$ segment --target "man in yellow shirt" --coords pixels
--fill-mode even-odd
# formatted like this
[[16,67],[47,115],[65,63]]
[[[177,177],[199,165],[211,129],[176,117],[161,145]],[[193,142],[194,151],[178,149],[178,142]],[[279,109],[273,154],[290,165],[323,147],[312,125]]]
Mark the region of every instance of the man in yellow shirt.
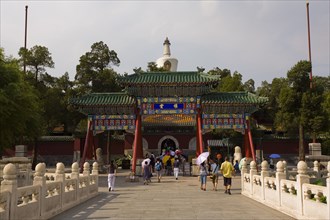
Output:
[[231,186],[231,182],[232,174],[234,170],[234,169],[233,165],[229,162],[229,159],[227,155],[225,158],[225,162],[222,163],[221,166],[220,170],[223,175],[224,180],[225,192],[227,195],[227,192],[230,196],[231,194],[230,190]]

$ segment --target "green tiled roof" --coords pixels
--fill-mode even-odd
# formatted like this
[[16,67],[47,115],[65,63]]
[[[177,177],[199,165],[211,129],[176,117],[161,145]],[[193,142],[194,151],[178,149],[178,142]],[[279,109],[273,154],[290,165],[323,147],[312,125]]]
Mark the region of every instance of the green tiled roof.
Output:
[[219,82],[219,76],[210,75],[205,73],[197,72],[143,72],[141,73],[137,73],[123,77],[119,78],[119,83],[125,86],[128,85],[134,85],[138,86],[145,85],[174,85],[172,86],[179,85],[187,85],[210,84],[214,84]]
[[213,92],[215,93],[210,93],[202,96],[201,101],[202,105],[205,104],[207,105],[218,104],[263,104],[267,102],[269,98],[263,97],[259,97],[251,93],[245,92]]
[[74,98],[70,100],[70,104],[77,106],[92,106],[99,105],[103,106],[108,105],[113,105],[120,106],[118,105],[125,106],[131,106],[136,104],[135,98],[125,93],[93,93],[82,96],[83,97]]

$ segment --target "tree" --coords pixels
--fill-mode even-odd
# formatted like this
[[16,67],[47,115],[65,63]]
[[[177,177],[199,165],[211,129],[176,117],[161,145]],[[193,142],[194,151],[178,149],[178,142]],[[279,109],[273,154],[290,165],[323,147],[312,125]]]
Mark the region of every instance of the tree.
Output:
[[24,79],[19,67],[17,60],[6,58],[1,48],[0,51],[0,116],[0,152],[5,148],[10,147],[16,144],[23,144],[25,140],[31,140],[39,136],[42,131],[42,127],[41,110],[39,100],[32,86],[29,85]]
[[[99,88],[100,82],[104,82],[110,75],[111,80],[107,83],[110,84],[111,82],[115,83],[117,77],[118,77],[117,73],[113,71],[113,69],[109,68],[113,65],[117,66],[121,63],[116,53],[114,50],[110,50],[108,46],[101,41],[94,43],[91,47],[91,51],[86,53],[80,57],[79,63],[76,67],[76,73],[75,78],[76,82],[82,93],[98,91],[102,90],[104,92],[109,91],[110,87],[104,87],[101,89]],[[119,88],[117,84],[115,88]]]
[[225,69],[221,70],[221,69],[217,67],[213,69],[208,72],[208,74],[213,75],[219,75],[220,77],[220,79],[222,79],[228,76],[231,76],[231,71],[227,69]]
[[305,160],[304,141],[304,126],[308,119],[304,118],[306,114],[303,114],[307,106],[303,104],[304,102],[303,98],[309,90],[309,74],[311,70],[311,66],[310,62],[306,61],[300,61],[287,72],[288,84],[286,87],[282,87],[279,97],[279,110],[276,114],[275,122],[279,128],[287,130],[295,130],[298,126],[299,140],[299,160]]
[[62,126],[64,127],[64,134],[71,134],[74,132],[74,128],[83,117],[82,114],[72,110],[68,108],[69,102],[70,97],[77,95],[74,89],[74,83],[69,79],[69,75],[67,72],[62,76],[58,78],[53,77],[45,73],[40,80],[38,88],[40,92],[40,98],[43,105],[44,111],[43,118],[46,123],[47,133],[51,134],[53,132],[54,128]]
[[158,67],[156,63],[154,62],[148,62],[147,69],[146,71],[149,72],[163,72],[168,71],[163,67]]
[[251,93],[255,93],[255,83],[253,79],[249,79],[249,80],[245,82],[243,86],[245,92],[246,91]]
[[22,47],[20,48],[19,53],[18,53],[20,57],[21,63],[25,62],[26,66],[30,68],[30,71],[34,73],[35,75],[35,82],[39,81],[38,80],[38,76],[39,72],[41,74],[45,72],[45,67],[53,68],[54,67],[54,63],[51,56],[51,53],[49,52],[47,47],[36,45],[29,50]]
[[268,101],[264,107],[254,114],[258,122],[269,124],[274,124],[274,122],[275,116],[278,111],[279,96],[281,89],[288,86],[288,83],[286,79],[282,78],[274,78],[271,83],[266,82],[268,81],[264,81],[261,83],[261,87],[258,88],[256,92],[258,96],[268,97]]
[[242,75],[236,71],[235,71],[232,76],[230,75],[228,75],[221,79],[221,80],[217,88],[217,91],[224,92],[245,91],[244,90],[244,89],[242,81]]

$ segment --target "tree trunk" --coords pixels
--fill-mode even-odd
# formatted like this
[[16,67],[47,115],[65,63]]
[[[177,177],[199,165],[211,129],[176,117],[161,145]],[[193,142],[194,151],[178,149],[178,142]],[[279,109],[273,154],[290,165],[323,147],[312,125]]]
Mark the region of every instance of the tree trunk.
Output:
[[300,122],[299,127],[299,160],[301,161],[305,161],[305,157],[304,142],[304,129],[302,124]]

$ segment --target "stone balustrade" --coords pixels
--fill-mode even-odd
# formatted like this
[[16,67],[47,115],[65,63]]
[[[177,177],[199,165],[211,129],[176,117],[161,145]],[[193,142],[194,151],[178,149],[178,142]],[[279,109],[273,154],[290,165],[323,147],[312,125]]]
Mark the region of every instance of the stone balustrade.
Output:
[[[279,161],[276,165],[275,177],[270,173],[268,162],[264,160],[261,164],[261,170],[259,174],[257,171],[257,165],[253,160],[250,164],[250,168],[249,171],[246,162],[244,160],[241,173],[242,194],[291,216],[298,219],[330,219],[330,160],[328,163],[327,170],[320,171],[318,161],[314,162],[314,166],[312,171],[308,171],[307,165],[304,161],[300,161],[297,165],[296,175],[294,175],[294,179],[288,172],[285,161]],[[326,185],[322,186],[309,183],[314,178],[321,178],[325,178]]]
[[3,169],[3,181],[1,182],[0,195],[0,219],[8,220],[15,219],[48,219],[87,200],[98,195],[98,166],[97,161],[93,163],[92,173],[90,173],[90,165],[87,161],[83,167],[84,169],[82,174],[79,174],[79,167],[78,163],[72,163],[72,171],[70,175],[65,174],[65,168],[63,163],[57,163],[56,168],[56,172],[52,174],[48,173],[46,175],[46,165],[43,163],[39,163],[36,167],[32,185],[20,187],[18,187],[18,183],[16,166],[11,163],[7,164]]

